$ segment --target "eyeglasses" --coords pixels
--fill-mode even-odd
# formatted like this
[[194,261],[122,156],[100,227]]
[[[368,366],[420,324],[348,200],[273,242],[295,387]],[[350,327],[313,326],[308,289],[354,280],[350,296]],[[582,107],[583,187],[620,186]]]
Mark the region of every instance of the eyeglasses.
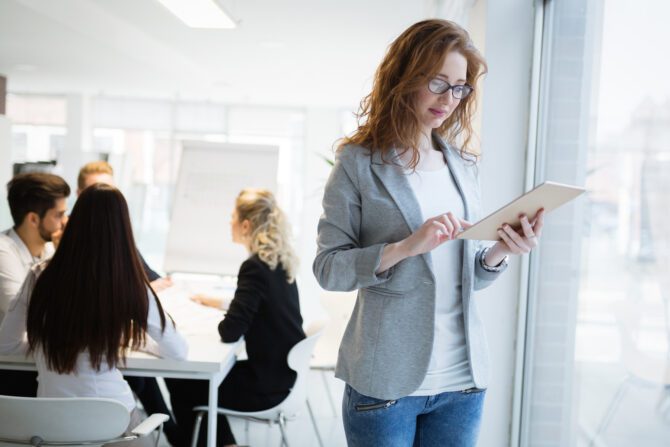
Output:
[[428,88],[432,93],[440,95],[444,94],[451,90],[454,98],[459,100],[464,99],[473,91],[473,87],[467,84],[459,85],[451,85],[446,81],[440,78],[434,78],[428,82]]

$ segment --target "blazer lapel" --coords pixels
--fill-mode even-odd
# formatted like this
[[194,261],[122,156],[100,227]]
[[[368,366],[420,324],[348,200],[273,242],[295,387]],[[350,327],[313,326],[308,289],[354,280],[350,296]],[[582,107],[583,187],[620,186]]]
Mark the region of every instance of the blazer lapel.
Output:
[[384,163],[380,152],[375,152],[372,154],[371,167],[373,171],[382,183],[400,211],[409,227],[411,232],[415,231],[424,223],[419,204],[409,183],[403,171],[402,167],[394,163],[397,159],[397,154],[393,148],[388,158],[391,163]]

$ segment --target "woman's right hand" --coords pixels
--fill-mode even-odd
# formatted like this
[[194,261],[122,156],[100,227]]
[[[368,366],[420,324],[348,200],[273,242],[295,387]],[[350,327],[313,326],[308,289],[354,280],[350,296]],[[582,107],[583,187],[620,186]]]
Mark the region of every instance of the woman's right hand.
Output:
[[190,297],[191,300],[202,305],[219,309],[221,309],[223,299],[216,297],[214,297],[202,294],[195,294]]
[[458,233],[472,225],[467,221],[455,217],[450,211],[444,214],[430,218],[424,222],[420,228],[406,238],[398,242],[386,245],[383,250],[380,264],[375,273],[378,274],[385,271],[399,262],[408,257],[419,255],[430,251],[445,242],[454,239]]
[[409,252],[409,256],[414,256],[429,252],[443,243],[447,241],[455,239],[457,234],[472,225],[468,222],[458,218],[451,212],[443,214],[427,219],[420,228],[403,241],[407,247]]

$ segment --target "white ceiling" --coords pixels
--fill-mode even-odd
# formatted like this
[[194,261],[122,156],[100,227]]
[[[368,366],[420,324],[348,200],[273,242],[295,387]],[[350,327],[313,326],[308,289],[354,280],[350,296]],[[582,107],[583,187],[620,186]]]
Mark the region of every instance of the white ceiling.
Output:
[[208,99],[230,103],[248,103],[273,105],[352,106],[368,91],[372,75],[388,44],[407,26],[425,17],[435,1],[429,0],[229,0],[224,4],[240,23],[235,30],[197,30],[188,28],[155,0],[0,0],[0,72],[8,77],[9,91],[26,92],[79,93]]

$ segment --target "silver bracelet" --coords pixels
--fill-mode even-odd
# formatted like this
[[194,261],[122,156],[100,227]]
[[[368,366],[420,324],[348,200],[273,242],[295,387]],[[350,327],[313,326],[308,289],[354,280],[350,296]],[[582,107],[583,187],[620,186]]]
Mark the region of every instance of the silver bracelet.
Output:
[[490,248],[491,247],[487,247],[482,250],[480,258],[480,265],[485,271],[489,272],[496,273],[500,272],[506,268],[508,264],[508,256],[505,256],[499,264],[495,266],[490,266],[486,264],[485,259],[486,255]]

